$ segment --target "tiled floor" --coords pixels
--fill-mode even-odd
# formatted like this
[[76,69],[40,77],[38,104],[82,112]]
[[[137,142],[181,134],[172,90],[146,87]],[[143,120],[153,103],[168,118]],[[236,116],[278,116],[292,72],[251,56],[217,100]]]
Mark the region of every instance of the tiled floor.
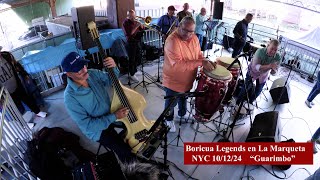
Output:
[[[318,117],[320,116],[320,100],[318,96],[314,101],[316,105],[310,110],[304,103],[304,102],[313,85],[300,77],[298,74],[292,73],[289,82],[291,93],[290,103],[277,106],[276,110],[280,112],[280,115],[282,135],[288,138],[292,138],[297,142],[304,142],[310,139],[312,134],[320,125],[320,121]],[[226,166],[218,165],[196,166],[183,164],[183,148],[175,146],[177,141],[175,139],[168,148],[168,160],[176,165],[186,173],[197,179],[205,180],[214,179],[224,179],[237,180],[244,176],[250,176],[257,180],[265,180],[277,179],[261,167],[257,166]],[[54,127],[58,126],[75,133],[81,137],[81,142],[84,147],[94,152],[97,147],[97,143],[92,142],[82,135],[78,127],[69,117],[65,109],[63,101],[63,91],[59,91],[45,98],[48,105],[49,116],[45,119],[34,119],[37,124],[34,129],[37,130],[45,126]],[[145,89],[139,86],[134,89],[144,95],[148,105],[144,112],[147,119],[156,119],[161,114],[164,104],[164,91],[159,88],[155,84],[147,85],[149,91],[147,94]],[[288,179],[305,179],[309,174],[304,170],[295,171],[299,168],[305,168],[312,173],[320,166],[319,153],[314,156],[314,165],[294,165],[288,170],[283,172],[279,171],[274,172],[279,176],[283,178],[285,174]],[[255,114],[273,110],[274,106],[268,90],[265,90],[264,93],[268,101],[261,95],[257,100],[259,108],[255,108],[253,118]],[[250,128],[249,117],[240,121],[245,125],[236,126],[234,130],[234,142],[240,142],[245,140]],[[185,143],[193,141],[196,126],[190,123],[182,123],[181,130],[182,139]],[[216,135],[214,132],[210,132],[208,128],[201,125],[199,130],[206,133],[197,133],[196,142],[204,142],[219,141],[219,136],[214,139]],[[174,179],[188,179],[188,176],[184,175],[169,162]],[[156,62],[145,67],[145,71],[152,75],[156,75],[157,67]],[[289,73],[287,69],[281,69],[277,77],[273,77],[267,82],[270,89],[273,80],[277,79],[280,76],[284,76]],[[177,132],[168,134],[168,142],[170,142],[177,136]],[[160,147],[154,157],[163,158],[162,150]],[[224,122],[231,122],[227,119],[231,116],[227,110],[224,116]],[[124,85],[127,83],[127,76],[123,75],[120,79]],[[214,124],[210,122],[208,126],[212,128],[216,128]],[[179,127],[177,117],[175,121],[177,129]],[[226,56],[231,56],[226,52],[222,52]],[[264,166],[269,170],[271,170],[271,166]],[[209,57],[215,59],[214,54]],[[180,141],[179,146],[183,145]],[[221,55],[218,51],[217,55]],[[141,78],[141,74],[137,76]],[[294,172],[293,176],[289,176]]]

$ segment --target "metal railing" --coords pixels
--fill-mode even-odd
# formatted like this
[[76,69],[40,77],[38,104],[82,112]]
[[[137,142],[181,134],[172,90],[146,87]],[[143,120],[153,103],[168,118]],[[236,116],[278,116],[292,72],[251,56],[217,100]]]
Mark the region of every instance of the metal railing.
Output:
[[7,90],[3,86],[0,90],[1,113],[0,117],[1,123],[0,129],[1,155],[1,162],[0,166],[1,168],[0,175],[0,179],[36,179],[36,176],[31,173],[29,169],[27,159],[25,154],[27,149],[27,141],[32,140],[32,132],[23,118],[21,114],[14,103]]
[[163,42],[161,41],[163,41],[162,37],[158,32],[151,30],[147,29],[149,30],[146,30],[144,35],[143,38],[143,42],[148,45],[158,47],[156,48],[160,48],[161,47]]
[[[258,24],[252,23],[250,23],[248,27],[248,35],[250,35],[254,40],[256,42],[264,43],[270,39],[277,39],[280,35],[284,34],[284,31],[277,29],[279,28],[274,28]],[[217,39],[221,41],[220,42],[222,41],[224,35],[227,35],[233,37],[233,30],[236,24],[239,20],[228,18],[223,18],[222,22],[224,23],[223,28],[219,28],[218,31],[218,35]],[[210,38],[213,39],[215,38],[215,35],[212,31]]]
[[[30,62],[21,64],[23,65],[25,69],[31,69],[37,72],[35,73],[30,73],[31,76],[35,81],[41,93],[45,96],[62,89],[64,88],[63,71],[61,66],[57,66],[49,69],[46,69],[47,65],[44,61],[47,59],[44,57],[40,57],[39,55],[39,59],[35,59]],[[143,42],[148,45],[157,47],[158,48],[162,46],[162,37],[156,32],[152,30],[146,30],[143,37]],[[101,58],[98,54],[98,52],[89,55],[88,59],[92,59],[95,64],[102,62]],[[105,53],[109,53],[109,49],[105,49]]]
[[27,44],[18,48],[13,49],[10,51],[17,60],[19,60],[28,52],[30,52],[36,50],[41,50],[46,48],[47,47],[52,46],[56,46],[60,44],[65,40],[73,37],[72,32],[69,32],[69,33],[57,35],[58,36],[51,37],[47,39],[40,39],[40,38],[34,42]]
[[137,16],[145,17],[147,16],[151,16],[153,18],[159,18],[163,15],[167,13],[167,9],[162,7],[163,8],[151,9],[138,9],[137,7],[135,11]]
[[317,75],[316,71],[317,73],[319,70],[319,66],[318,64],[320,60],[320,51],[311,47],[308,46],[281,36],[281,44],[280,51],[282,59],[282,64],[293,66],[295,71],[301,72],[302,73],[307,74],[312,77]]

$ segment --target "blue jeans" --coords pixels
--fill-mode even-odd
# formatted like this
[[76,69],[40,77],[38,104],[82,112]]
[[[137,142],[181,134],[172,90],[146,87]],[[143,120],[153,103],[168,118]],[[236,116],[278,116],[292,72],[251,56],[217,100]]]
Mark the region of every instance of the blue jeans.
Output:
[[202,47],[203,39],[203,35],[199,34],[196,34],[199,40],[200,45],[200,49]]
[[314,134],[313,133],[312,140],[314,140],[314,141],[318,139],[319,139],[320,135],[320,126]]
[[[174,108],[178,103],[178,115],[180,116],[184,116],[186,113],[187,101],[186,97],[179,97],[171,106],[168,115],[166,115],[166,120],[168,121],[172,121],[174,117]],[[179,92],[177,92],[165,87],[166,96],[173,96],[177,94],[179,94]],[[171,99],[166,99],[165,102],[165,108],[169,106],[170,100]]]
[[[251,82],[252,80],[249,71],[248,71],[246,75],[245,84],[248,91],[249,100],[249,104],[250,103],[252,104],[255,99],[260,95],[266,82],[260,83],[258,78],[256,81],[256,84],[254,90],[253,89],[253,83]],[[236,104],[239,105],[241,101],[243,101],[244,98],[246,98],[246,93],[245,88],[246,87],[242,86],[241,90],[238,96],[238,98]]]
[[235,38],[233,49],[232,58],[234,58],[241,53],[246,43],[247,42],[244,42],[240,40],[237,38]]
[[320,93],[320,72],[319,70],[317,77],[317,81],[310,93],[307,99],[309,102],[312,102],[315,97]]
[[320,178],[320,168],[319,168],[313,173],[315,174],[313,174],[304,180],[319,180]]

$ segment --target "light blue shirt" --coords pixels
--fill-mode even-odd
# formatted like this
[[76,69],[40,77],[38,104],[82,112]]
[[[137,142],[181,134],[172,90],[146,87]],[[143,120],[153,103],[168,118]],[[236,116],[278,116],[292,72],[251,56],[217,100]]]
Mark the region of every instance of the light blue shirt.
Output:
[[203,16],[200,14],[199,13],[196,17],[196,27],[195,32],[196,34],[205,35],[205,33],[204,29],[206,28],[204,24],[204,23],[208,18],[207,16]]
[[[98,70],[94,69],[89,69],[88,72],[89,76],[88,81],[89,87],[84,87],[79,85],[75,83],[68,77],[68,84],[65,90],[64,95],[64,102],[67,110],[72,119],[76,122],[82,132],[90,139],[96,141],[100,139],[101,134],[103,130],[107,129],[110,124],[116,121],[116,117],[114,113],[110,114],[111,102],[113,95],[112,82],[109,77],[108,73]],[[117,68],[114,68],[115,75],[119,77],[119,71]]]

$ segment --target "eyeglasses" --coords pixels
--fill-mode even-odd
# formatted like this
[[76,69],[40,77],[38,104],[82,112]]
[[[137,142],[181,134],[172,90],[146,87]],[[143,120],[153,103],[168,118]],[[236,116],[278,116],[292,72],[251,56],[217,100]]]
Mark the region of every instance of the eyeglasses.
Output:
[[189,33],[194,33],[196,31],[191,31],[187,29],[183,28],[182,27],[182,32],[186,34]]

